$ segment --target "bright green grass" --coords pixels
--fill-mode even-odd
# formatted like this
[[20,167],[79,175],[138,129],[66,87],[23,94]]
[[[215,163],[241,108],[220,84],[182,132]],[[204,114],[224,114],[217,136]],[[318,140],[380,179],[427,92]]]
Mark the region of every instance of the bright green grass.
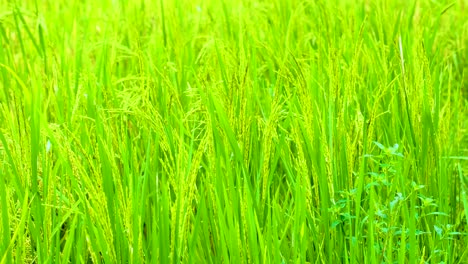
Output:
[[0,1],[0,264],[12,263],[362,263],[468,263],[468,1],[384,1],[208,0],[112,1]]

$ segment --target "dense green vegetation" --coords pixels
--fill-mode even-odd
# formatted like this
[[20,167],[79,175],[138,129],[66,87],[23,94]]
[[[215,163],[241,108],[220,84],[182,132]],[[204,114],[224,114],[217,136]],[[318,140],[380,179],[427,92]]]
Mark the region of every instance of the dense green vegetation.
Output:
[[368,1],[228,0],[94,1],[0,1],[0,263],[434,263],[468,263],[468,1]]

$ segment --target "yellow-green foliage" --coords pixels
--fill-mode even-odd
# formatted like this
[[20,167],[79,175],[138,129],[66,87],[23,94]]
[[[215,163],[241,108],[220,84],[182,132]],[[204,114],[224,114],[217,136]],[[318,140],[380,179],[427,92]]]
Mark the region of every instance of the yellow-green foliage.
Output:
[[468,22],[468,1],[343,0],[339,1],[260,0],[62,1],[0,1],[0,263],[395,263],[468,263],[468,200],[467,196],[468,144],[467,130]]

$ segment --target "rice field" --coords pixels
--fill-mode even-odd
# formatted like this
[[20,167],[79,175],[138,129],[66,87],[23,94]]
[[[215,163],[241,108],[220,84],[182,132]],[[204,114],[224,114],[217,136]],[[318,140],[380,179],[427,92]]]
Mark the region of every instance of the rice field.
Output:
[[342,0],[196,0],[0,1],[0,264],[13,263],[356,263],[468,263],[468,1]]

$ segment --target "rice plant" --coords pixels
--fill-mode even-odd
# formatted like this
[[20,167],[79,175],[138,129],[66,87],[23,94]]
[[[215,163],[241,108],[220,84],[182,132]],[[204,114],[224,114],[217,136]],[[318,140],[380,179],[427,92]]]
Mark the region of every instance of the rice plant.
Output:
[[468,0],[449,1],[357,0],[324,1],[300,0],[263,0],[72,1],[0,1],[0,263],[434,263],[468,263]]

